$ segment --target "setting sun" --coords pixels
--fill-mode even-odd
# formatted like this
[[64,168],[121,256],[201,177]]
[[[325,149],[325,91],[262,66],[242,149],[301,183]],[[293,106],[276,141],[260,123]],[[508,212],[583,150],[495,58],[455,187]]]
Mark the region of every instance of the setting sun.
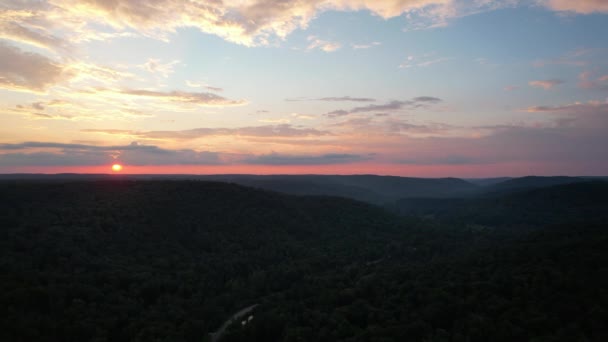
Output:
[[116,172],[120,172],[123,168],[122,165],[118,164],[113,164],[112,167],[112,171]]

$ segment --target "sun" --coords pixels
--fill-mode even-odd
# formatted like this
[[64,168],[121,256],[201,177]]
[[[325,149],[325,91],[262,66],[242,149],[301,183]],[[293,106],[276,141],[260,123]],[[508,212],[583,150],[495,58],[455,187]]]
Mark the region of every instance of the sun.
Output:
[[113,164],[112,167],[112,171],[117,172],[123,171],[122,170],[123,168],[121,164]]

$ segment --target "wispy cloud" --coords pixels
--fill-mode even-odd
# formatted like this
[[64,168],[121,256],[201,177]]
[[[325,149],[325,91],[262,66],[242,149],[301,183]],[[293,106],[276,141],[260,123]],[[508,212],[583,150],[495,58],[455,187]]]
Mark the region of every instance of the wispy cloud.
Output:
[[319,130],[312,128],[301,128],[286,124],[254,126],[235,128],[199,128],[175,131],[138,131],[110,129],[86,129],[82,132],[93,133],[98,133],[114,135],[130,136],[134,138],[159,139],[186,140],[196,139],[213,136],[229,136],[279,138],[298,137],[314,137],[330,135],[330,132]]
[[[460,16],[465,13],[464,6],[454,6],[453,0],[418,0],[414,1],[374,0],[347,0],[305,1],[255,0],[240,2],[209,1],[205,2],[185,2],[173,0],[159,0],[151,4],[133,0],[116,0],[109,3],[95,0],[55,0],[38,2],[35,6],[29,2],[20,2],[12,4],[3,16],[4,21],[17,24],[31,31],[35,28],[50,27],[56,31],[73,32],[70,41],[98,39],[103,35],[133,33],[166,40],[169,34],[182,27],[191,27],[207,33],[216,35],[228,41],[248,46],[265,45],[277,40],[281,40],[297,29],[304,29],[321,12],[329,10],[344,11],[352,11],[365,10],[386,19],[406,14],[432,21],[444,21],[452,17]],[[40,37],[32,39],[33,33],[20,33],[15,39],[34,41],[44,45],[55,44]],[[477,4],[470,4],[465,7],[484,7]],[[98,26],[104,27],[105,31],[99,31]],[[54,19],[51,23],[48,18]]]
[[[310,22],[324,11],[354,11],[365,10],[386,19],[404,15],[408,18],[408,29],[430,28],[446,26],[452,19],[483,12],[514,6],[524,2],[513,0],[500,1],[492,0],[473,1],[457,0],[316,0],[308,1],[254,0],[236,2],[220,1],[196,1],[158,0],[153,3],[143,3],[135,0],[115,0],[111,2],[92,0],[53,0],[49,1],[25,1],[13,2],[3,6],[4,11],[0,16],[0,36],[5,38],[49,48],[65,45],[65,41],[74,42],[108,39],[112,37],[137,34],[164,40],[168,40],[169,35],[180,28],[188,27],[218,36],[228,41],[248,46],[266,45],[283,40],[295,30],[307,28]],[[602,0],[539,0],[544,7],[553,11],[585,14],[608,11],[608,5]],[[335,43],[322,45],[330,52],[336,49]],[[60,34],[66,34],[65,40]]]
[[322,154],[284,154],[274,153],[257,155],[253,154],[225,153],[187,149],[166,149],[153,145],[146,145],[135,142],[125,145],[99,145],[64,143],[40,142],[26,142],[14,144],[0,144],[0,166],[61,166],[84,165],[107,165],[117,160],[129,165],[224,165],[239,164],[262,165],[321,165],[346,164],[370,159],[370,155],[365,155],[332,153]]
[[63,65],[52,60],[45,56],[35,53],[24,51],[0,41],[0,68],[0,88],[11,90],[34,92],[43,92],[50,87],[58,83],[66,80],[74,76],[71,72],[67,71]]
[[313,50],[317,49],[321,50],[325,52],[333,52],[339,50],[342,46],[341,44],[337,42],[333,42],[320,39],[315,36],[310,36],[306,39],[310,42],[309,43],[307,47],[307,50]]
[[211,91],[216,92],[221,92],[225,89],[219,87],[211,86],[204,83],[189,81],[191,80],[186,80],[186,85],[191,88],[204,88]]
[[608,13],[608,2],[601,0],[578,0],[574,1],[568,0],[544,0],[544,5],[550,9],[556,11],[576,13],[580,14],[603,13]]
[[380,42],[374,41],[376,42],[373,42],[365,44],[351,44],[351,47],[356,50],[365,49],[370,49],[370,48],[382,45]]
[[303,101],[314,101],[337,102],[375,102],[376,100],[375,98],[367,97],[360,97],[342,96],[337,97],[332,97],[312,98],[304,97],[288,98],[284,101],[294,102]]
[[71,44],[63,38],[50,34],[41,27],[27,27],[23,26],[18,23],[19,18],[11,18],[10,14],[5,12],[5,14],[0,16],[0,38],[16,41],[52,51],[54,50],[67,51],[71,49]]
[[245,163],[250,164],[273,165],[317,165],[340,164],[346,164],[368,160],[369,160],[371,156],[352,154],[334,154],[312,155],[287,155],[276,153],[270,153],[272,154],[262,155],[246,159]]
[[141,68],[151,73],[159,75],[166,78],[174,72],[174,67],[180,63],[179,59],[169,62],[164,63],[159,59],[149,58],[146,62],[139,66]]
[[598,52],[593,49],[584,48],[580,48],[575,50],[569,51],[560,56],[556,58],[542,59],[535,60],[532,65],[536,67],[543,67],[551,65],[556,65],[578,67],[586,66],[589,62],[583,58]]
[[113,89],[100,87],[80,91],[83,93],[104,94],[112,94],[126,96],[140,97],[165,101],[176,103],[191,104],[202,106],[220,107],[233,106],[239,106],[247,104],[247,101],[243,100],[232,100],[216,94],[203,92],[168,91],[169,92],[141,89]]
[[556,86],[564,83],[564,81],[559,79],[550,79],[546,80],[538,80],[530,81],[529,84],[530,86],[538,88],[542,88],[546,90],[552,89],[552,88]]
[[589,114],[594,114],[601,113],[608,114],[608,102],[592,101],[585,103],[577,103],[564,105],[554,106],[536,106],[530,107],[526,109],[527,112],[536,113],[540,113],[544,112],[549,113],[574,114],[574,115]]
[[436,104],[442,101],[440,98],[429,96],[419,96],[421,97],[416,97],[410,100],[404,101],[393,100],[385,104],[378,104],[380,105],[373,104],[365,106],[357,107],[347,110],[341,109],[332,111],[325,114],[327,117],[334,118],[351,114],[360,113],[374,112],[395,111],[407,108],[408,109],[414,109],[428,106],[429,105]]
[[449,60],[452,58],[442,57],[437,57],[432,54],[428,54],[420,56],[415,56],[411,55],[407,57],[405,61],[402,62],[399,66],[399,68],[406,69],[418,67],[428,67],[432,65],[444,62]]
[[588,71],[583,71],[579,76],[579,80],[578,87],[584,89],[608,89],[608,75],[600,76],[595,76],[592,72]]
[[40,166],[91,165],[102,165],[107,164],[118,158],[123,162],[133,165],[173,165],[178,164],[201,165],[215,165],[224,163],[219,153],[205,151],[183,150],[171,150],[152,145],[143,145],[136,142],[126,145],[112,145],[108,146],[100,145],[74,144],[43,142],[26,142],[15,144],[0,144],[0,151],[24,151],[22,152],[10,152],[0,153],[0,166],[29,166],[33,165]]

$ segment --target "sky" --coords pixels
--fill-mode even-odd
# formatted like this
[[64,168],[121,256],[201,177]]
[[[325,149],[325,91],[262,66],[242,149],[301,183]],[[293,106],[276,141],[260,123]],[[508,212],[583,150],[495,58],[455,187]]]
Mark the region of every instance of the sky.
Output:
[[254,174],[374,174],[425,177],[487,177],[537,175],[608,175],[608,0],[233,0],[185,1],[175,0],[1,0],[0,5],[0,173],[111,173],[112,164],[123,164],[123,173]]

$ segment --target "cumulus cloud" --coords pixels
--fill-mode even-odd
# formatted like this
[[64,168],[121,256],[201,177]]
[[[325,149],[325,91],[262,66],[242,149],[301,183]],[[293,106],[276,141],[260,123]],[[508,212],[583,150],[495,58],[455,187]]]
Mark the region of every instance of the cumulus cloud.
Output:
[[40,54],[24,51],[16,47],[12,46],[0,41],[0,60],[3,60],[0,64],[0,88],[11,90],[35,92],[43,92],[51,86],[73,76],[68,71],[64,70],[64,66]]
[[[221,1],[196,1],[158,0],[143,3],[136,0],[116,0],[110,1],[88,0],[49,0],[45,1],[21,1],[2,6],[4,10],[1,21],[14,23],[22,27],[25,33],[11,34],[13,39],[24,40],[47,46],[57,44],[41,33],[35,38],[34,28],[51,28],[55,32],[72,32],[70,40],[102,39],[118,34],[136,33],[154,38],[165,39],[179,28],[192,27],[206,33],[216,35],[228,41],[248,46],[267,45],[272,41],[284,39],[296,29],[305,29],[318,14],[324,11],[354,11],[365,10],[386,19],[407,14],[409,23],[419,26],[442,26],[451,18],[462,16],[506,6],[505,2],[491,1],[437,0],[321,0],[299,1],[267,0]],[[317,46],[327,51],[334,51],[337,47],[336,43],[323,44],[319,42]],[[17,30],[14,26],[1,31],[9,32]],[[423,23],[417,25],[418,20]]]
[[534,80],[529,82],[529,85],[533,87],[540,88],[547,90],[551,89],[556,86],[564,83],[564,81],[559,79],[551,79],[547,80]]
[[[137,34],[165,40],[178,29],[188,27],[197,29],[202,32],[218,36],[228,41],[248,46],[267,45],[275,41],[283,40],[296,29],[306,29],[311,21],[324,11],[355,11],[364,10],[385,19],[404,15],[407,19],[406,24],[411,29],[429,28],[445,26],[451,19],[517,5],[524,2],[516,0],[497,1],[493,0],[316,0],[302,1],[266,0],[222,1],[195,1],[159,0],[144,2],[136,0],[52,0],[40,1],[26,0],[0,4],[0,37],[48,48],[65,46],[66,41],[73,42],[92,40],[102,40],[114,37]],[[604,0],[538,0],[547,8],[555,11],[587,14],[597,12],[608,12],[608,6]],[[339,45],[329,42],[316,42],[315,46],[326,51],[334,51]],[[357,44],[355,48],[367,48],[372,44]]]

